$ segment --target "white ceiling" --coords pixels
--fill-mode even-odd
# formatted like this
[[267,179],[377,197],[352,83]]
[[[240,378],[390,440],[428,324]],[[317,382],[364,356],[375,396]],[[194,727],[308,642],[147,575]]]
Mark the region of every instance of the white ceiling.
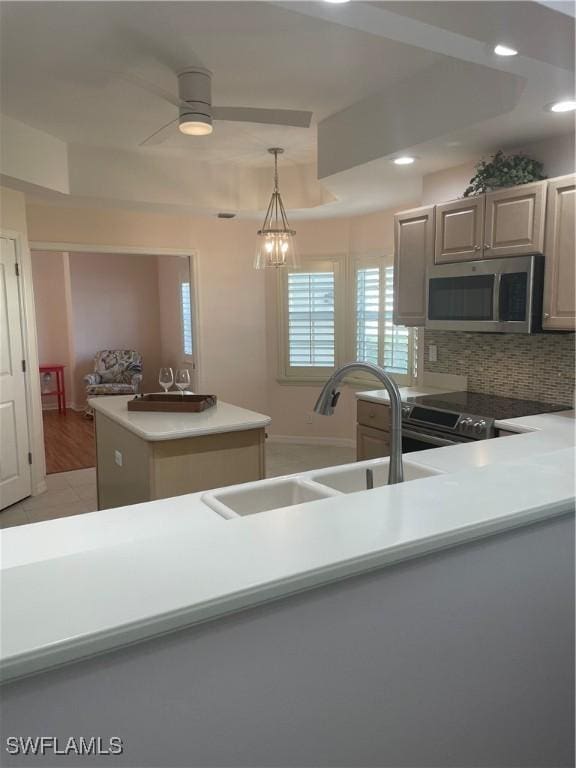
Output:
[[[93,179],[109,150],[110,164],[131,154],[130,168],[140,160],[148,181],[164,167],[163,187],[169,167],[175,190],[188,188],[178,177],[178,157],[183,175],[197,172],[196,184],[203,184],[202,170],[212,166],[223,174],[237,166],[245,189],[248,171],[271,166],[266,147],[277,145],[287,148],[281,163],[291,166],[312,166],[317,160],[317,123],[337,126],[339,114],[354,104],[386,103],[386,96],[462,59],[471,71],[468,102],[460,97],[462,114],[470,114],[457,132],[439,124],[431,109],[415,115],[421,129],[415,145],[406,130],[406,147],[394,145],[395,151],[416,149],[421,162],[401,175],[388,161],[389,145],[381,147],[382,161],[375,164],[374,154],[363,161],[361,147],[348,176],[340,171],[321,180],[327,191],[331,216],[372,209],[408,200],[418,191],[422,172],[466,160],[486,148],[566,132],[572,126],[571,116],[553,116],[542,110],[544,103],[573,88],[574,25],[568,16],[534,2],[354,2],[344,6],[315,2],[1,2],[0,7],[0,112],[70,144],[70,159],[83,157],[77,168],[71,168],[72,194],[106,196],[106,180]],[[222,106],[274,107],[311,110],[315,116],[310,129],[217,122],[212,136],[199,138],[181,136],[175,127],[173,137],[161,146],[138,147],[141,141],[176,115],[174,107],[119,76],[130,73],[176,93],[176,71],[192,64],[203,64],[213,71],[213,103]],[[502,82],[517,78],[519,95],[515,103],[502,105],[500,114],[477,114],[477,84],[487,80],[487,69],[502,71]],[[513,61],[495,60],[490,45],[503,40],[516,44],[522,55]],[[238,189],[217,207],[253,210],[261,196],[252,194],[244,205]],[[210,174],[209,208],[213,209],[219,188],[215,172]],[[323,153],[342,154],[335,140]],[[82,184],[82,168],[90,169],[90,185]],[[299,195],[295,207],[306,208],[305,196]],[[95,162],[85,160],[92,147]],[[502,98],[496,81],[494,99]],[[261,172],[253,184],[262,187]],[[318,190],[307,197],[318,201]]]

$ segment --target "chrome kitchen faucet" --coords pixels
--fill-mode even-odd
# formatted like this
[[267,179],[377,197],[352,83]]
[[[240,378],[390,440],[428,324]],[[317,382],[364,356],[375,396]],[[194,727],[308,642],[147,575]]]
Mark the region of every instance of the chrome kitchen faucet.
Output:
[[370,363],[358,361],[344,365],[334,372],[325,384],[314,407],[315,412],[322,415],[333,415],[340,393],[337,388],[344,377],[354,371],[363,371],[371,373],[385,386],[390,398],[391,422],[391,451],[389,467],[388,485],[403,482],[402,445],[401,398],[399,389],[395,381],[380,367]]

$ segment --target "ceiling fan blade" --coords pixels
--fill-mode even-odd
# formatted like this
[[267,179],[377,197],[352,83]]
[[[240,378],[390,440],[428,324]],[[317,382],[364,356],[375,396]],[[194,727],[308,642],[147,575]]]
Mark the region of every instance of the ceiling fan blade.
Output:
[[139,146],[147,146],[160,144],[164,142],[168,137],[174,133],[172,127],[178,122],[179,118],[177,117],[161,127],[141,142],[140,141]]
[[129,73],[113,72],[114,75],[137,87],[155,95],[177,107],[186,106],[185,102],[181,101],[177,95],[135,74]]
[[306,128],[310,126],[312,116],[312,112],[295,110],[240,107],[212,107],[212,114],[214,119],[223,121],[246,122],[276,125],[299,127]]

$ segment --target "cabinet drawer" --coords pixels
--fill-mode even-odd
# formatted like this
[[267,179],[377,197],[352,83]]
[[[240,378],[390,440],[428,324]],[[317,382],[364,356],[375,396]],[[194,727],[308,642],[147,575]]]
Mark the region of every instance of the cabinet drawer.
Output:
[[389,431],[390,427],[390,409],[388,405],[358,400],[357,407],[357,422],[362,425],[382,430]]

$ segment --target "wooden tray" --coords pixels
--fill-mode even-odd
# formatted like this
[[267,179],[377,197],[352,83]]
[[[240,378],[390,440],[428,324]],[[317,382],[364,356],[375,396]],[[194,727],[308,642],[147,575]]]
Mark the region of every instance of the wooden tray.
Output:
[[218,398],[214,395],[200,395],[188,393],[154,393],[150,394],[137,395],[133,400],[128,401],[128,410],[133,411],[185,412],[188,413],[201,412],[216,405]]

